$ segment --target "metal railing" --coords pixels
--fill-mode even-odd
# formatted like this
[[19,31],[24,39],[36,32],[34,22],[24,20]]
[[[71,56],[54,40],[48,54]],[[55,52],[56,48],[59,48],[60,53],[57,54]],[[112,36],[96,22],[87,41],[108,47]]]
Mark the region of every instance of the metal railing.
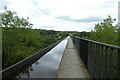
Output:
[[118,46],[111,45],[107,44],[94,41],[81,38],[77,37],[71,36],[75,45],[76,49],[80,55],[81,58],[90,74],[92,78],[120,78],[120,47]]

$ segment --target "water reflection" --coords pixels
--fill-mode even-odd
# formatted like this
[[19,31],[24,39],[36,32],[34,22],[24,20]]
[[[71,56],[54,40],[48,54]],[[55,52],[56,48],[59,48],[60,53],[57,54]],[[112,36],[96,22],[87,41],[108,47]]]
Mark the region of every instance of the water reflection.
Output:
[[59,69],[59,65],[61,61],[62,56],[64,52],[66,45],[68,41],[68,38],[70,37],[68,37],[65,39],[56,46],[41,58],[33,64],[28,68],[18,75],[16,78],[56,78],[58,67]]

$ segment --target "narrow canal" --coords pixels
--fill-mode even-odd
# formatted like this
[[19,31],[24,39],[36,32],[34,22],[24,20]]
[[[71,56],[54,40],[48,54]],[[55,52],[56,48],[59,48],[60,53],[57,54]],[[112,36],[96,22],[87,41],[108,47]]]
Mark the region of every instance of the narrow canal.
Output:
[[28,68],[18,75],[18,76],[15,78],[19,80],[19,78],[56,78],[57,76],[58,69],[62,58],[64,52],[68,41],[69,35],[67,38],[62,41],[56,46],[47,53],[41,58],[34,63]]

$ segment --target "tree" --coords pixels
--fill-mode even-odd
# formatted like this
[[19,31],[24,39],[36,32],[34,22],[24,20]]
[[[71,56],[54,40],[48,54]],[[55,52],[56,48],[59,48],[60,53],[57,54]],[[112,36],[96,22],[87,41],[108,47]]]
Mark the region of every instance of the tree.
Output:
[[18,17],[16,14],[16,12],[7,11],[5,12],[0,14],[0,16],[2,23],[2,27],[11,27],[24,28],[31,28],[33,24],[29,23],[28,20],[29,18],[26,19]]
[[90,39],[102,42],[115,45],[118,45],[118,26],[117,25],[113,26],[113,24],[115,20],[116,19],[112,19],[109,15],[108,18],[104,19],[103,22],[97,23],[95,26],[94,30],[91,31],[91,34]]
[[37,36],[38,38],[39,33],[38,35],[35,34],[37,33],[31,30],[32,24],[28,22],[28,19],[26,19],[18,17],[16,13],[15,12],[7,11],[3,13],[0,13],[1,24],[2,28],[2,57],[3,61],[2,59],[3,62],[2,63],[3,69],[23,59],[30,54],[35,50],[37,49],[35,48],[33,48],[37,45],[33,46],[34,42],[35,44],[35,39],[38,40],[35,37]]

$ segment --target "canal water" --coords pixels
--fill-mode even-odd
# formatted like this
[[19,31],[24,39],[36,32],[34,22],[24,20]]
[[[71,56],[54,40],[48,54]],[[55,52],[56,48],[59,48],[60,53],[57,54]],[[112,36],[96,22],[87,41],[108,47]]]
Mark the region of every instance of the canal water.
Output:
[[62,41],[56,46],[47,53],[41,58],[34,63],[28,68],[18,75],[18,76],[15,78],[19,80],[19,78],[56,78],[58,69],[62,58],[64,52],[69,38],[69,35],[67,38]]

